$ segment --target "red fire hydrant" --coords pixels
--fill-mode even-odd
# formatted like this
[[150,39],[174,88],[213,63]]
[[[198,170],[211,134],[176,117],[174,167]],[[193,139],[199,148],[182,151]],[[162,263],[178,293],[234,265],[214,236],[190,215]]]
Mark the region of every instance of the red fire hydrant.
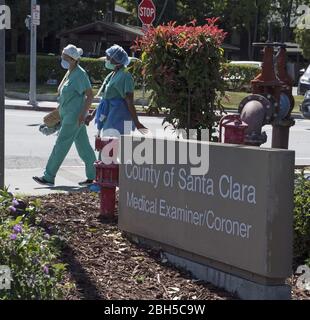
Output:
[[[117,139],[110,138],[106,138],[102,139],[99,135],[97,135],[95,141],[95,150],[99,152],[101,152],[104,148],[106,146],[110,144],[115,147],[118,143]],[[113,157],[113,152],[113,148],[111,148],[112,150],[110,150],[109,155],[109,157]]]
[[[116,188],[119,182],[119,165],[114,163],[110,164],[106,164],[101,160],[95,162],[96,174],[96,182],[100,187],[100,215],[105,218],[114,218],[115,216],[116,192]],[[96,150],[101,152],[106,145],[113,143],[114,145],[117,141],[114,139],[102,140],[99,136],[96,139]],[[109,157],[113,157],[113,149],[111,149],[109,153]]]
[[227,115],[221,119],[220,124],[219,142],[222,142],[222,131],[223,127],[225,129],[224,136],[224,143],[235,144],[244,144],[245,138],[245,132],[248,127],[248,125],[240,119],[240,115]]

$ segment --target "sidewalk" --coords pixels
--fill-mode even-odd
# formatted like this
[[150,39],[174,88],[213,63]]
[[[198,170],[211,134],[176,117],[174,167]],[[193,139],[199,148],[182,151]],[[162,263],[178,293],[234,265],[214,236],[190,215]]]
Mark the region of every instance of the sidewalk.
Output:
[[43,111],[48,112],[52,111],[58,107],[56,106],[58,106],[56,102],[40,101],[38,102],[38,106],[36,107],[31,106],[33,105],[29,105],[27,100],[21,100],[15,99],[5,98],[5,108],[8,109],[19,110],[38,111]]
[[53,193],[68,192],[75,192],[82,191],[88,189],[79,186],[78,182],[85,180],[85,170],[83,166],[77,167],[62,166],[59,171],[57,175],[55,185],[54,187],[50,187],[37,184],[32,178],[34,176],[42,176],[44,170],[39,168],[33,169],[34,168],[12,169],[5,169],[5,178],[7,187],[9,187],[9,191],[14,194],[25,195],[35,195],[33,196],[45,195]]

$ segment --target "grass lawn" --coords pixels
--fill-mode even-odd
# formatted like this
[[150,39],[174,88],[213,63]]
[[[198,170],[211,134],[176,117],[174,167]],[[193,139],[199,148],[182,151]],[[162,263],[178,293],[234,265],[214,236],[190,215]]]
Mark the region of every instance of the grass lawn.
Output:
[[[224,100],[222,101],[225,108],[229,110],[229,109],[234,110],[238,110],[239,104],[245,97],[249,95],[249,93],[241,92],[226,92],[227,96],[228,96],[230,101],[226,101],[226,99],[222,99]],[[300,112],[299,107],[299,106],[302,102],[304,98],[303,96],[295,96],[295,106],[293,110],[293,112],[298,113]]]
[[[227,91],[226,93],[229,98],[228,102],[226,98],[222,100],[225,109],[230,110],[237,110],[240,102],[247,96],[249,95],[249,93],[243,92],[233,92]],[[25,83],[6,83],[6,90],[24,93],[29,93],[29,84]],[[50,94],[57,95],[57,86],[50,86],[45,84],[43,85],[37,85],[37,94]],[[303,100],[303,96],[295,96],[295,106],[293,112],[299,112],[299,106]],[[143,96],[142,89],[137,89],[139,90],[135,90],[135,99],[141,99]],[[96,95],[100,87],[95,85],[93,88],[94,95]],[[145,97],[147,100],[150,96],[150,92],[146,92]]]
[[[6,90],[9,91],[17,92],[22,93],[28,93],[29,91],[29,84],[25,83],[6,83]],[[43,84],[45,85],[37,85],[37,93],[40,94],[55,94],[56,96],[57,90],[57,86],[53,86],[47,85]]]

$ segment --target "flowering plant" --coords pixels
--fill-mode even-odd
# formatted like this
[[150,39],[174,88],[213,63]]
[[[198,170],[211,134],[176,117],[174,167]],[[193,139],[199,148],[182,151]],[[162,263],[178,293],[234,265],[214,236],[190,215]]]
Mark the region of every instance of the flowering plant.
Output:
[[298,263],[304,263],[304,260],[310,267],[310,182],[308,177],[307,179],[304,170],[300,173],[295,175],[295,188],[294,193],[295,197],[294,218],[294,253],[295,261],[298,261]]
[[141,53],[142,64],[135,72],[141,72],[145,80],[147,89],[152,90],[152,105],[159,108],[166,108],[170,110],[164,121],[173,125],[174,129],[202,129],[207,128],[211,130],[216,122],[216,110],[222,111],[221,99],[224,95],[224,85],[222,65],[224,61],[222,44],[227,34],[216,25],[218,19],[207,19],[207,23],[202,26],[196,26],[196,21],[192,21],[189,25],[177,26],[175,22],[149,29],[145,36],[137,40],[133,48],[137,52]]
[[15,199],[13,195],[6,190],[0,190],[0,265],[8,266],[11,271],[11,290],[0,290],[0,300],[24,299],[27,300],[34,299],[38,300],[47,299],[58,299],[63,296],[64,288],[63,280],[65,269],[65,265],[57,263],[60,253],[60,241],[57,236],[52,236],[38,225],[38,221],[35,216],[38,211],[38,203],[34,202],[28,203],[24,201]]

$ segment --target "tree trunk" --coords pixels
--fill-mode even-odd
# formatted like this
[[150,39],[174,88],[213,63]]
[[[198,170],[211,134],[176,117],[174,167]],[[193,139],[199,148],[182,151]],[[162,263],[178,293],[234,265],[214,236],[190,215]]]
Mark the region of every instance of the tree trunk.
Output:
[[[253,38],[253,42],[257,42],[258,26],[258,24],[259,10],[258,5],[256,0],[255,7],[256,7],[255,24]],[[254,52],[255,48],[251,45],[251,60],[253,60],[254,56]]]
[[249,60],[252,60],[253,59],[252,48],[252,38],[250,26],[248,30],[247,29],[248,33],[248,56]]
[[283,40],[281,41],[286,42],[288,39],[288,34],[290,31],[290,24],[292,9],[294,0],[290,0],[287,12],[286,13],[284,19],[284,25]]
[[18,31],[15,29],[11,29],[11,47],[10,51],[12,55],[16,56],[18,52]]

